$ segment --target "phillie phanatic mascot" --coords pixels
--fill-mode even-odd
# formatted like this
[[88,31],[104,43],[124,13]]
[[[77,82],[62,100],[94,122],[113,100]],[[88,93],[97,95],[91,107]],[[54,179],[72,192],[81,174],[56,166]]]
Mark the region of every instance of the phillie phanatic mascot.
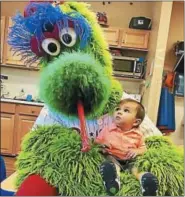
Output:
[[[17,164],[17,172],[18,174],[16,182],[17,191],[16,195],[25,195],[34,196],[38,195],[89,196],[107,196],[99,171],[99,167],[104,159],[99,152],[99,147],[93,143],[93,139],[89,139],[86,122],[96,120],[103,115],[111,113],[122,97],[122,89],[119,83],[112,76],[112,62],[108,47],[103,35],[103,31],[96,21],[96,16],[90,9],[88,4],[80,2],[30,2],[25,9],[24,15],[17,13],[13,20],[14,23],[10,30],[9,39],[9,43],[14,51],[22,55],[22,58],[28,66],[38,61],[41,69],[40,80],[40,96],[50,110],[61,116],[66,117],[71,121],[78,120],[80,127],[78,131],[70,126],[59,124],[37,126],[30,132],[26,135],[22,144],[22,150],[18,157]],[[146,138],[147,152],[142,156],[138,156],[134,165],[141,171],[147,171],[152,173],[158,178],[159,184],[158,195],[179,196],[184,194],[184,176],[183,153],[179,151],[169,140],[162,136],[154,136]],[[121,188],[117,195],[120,196],[136,196],[141,195],[140,185],[133,175],[126,171],[121,173]]]

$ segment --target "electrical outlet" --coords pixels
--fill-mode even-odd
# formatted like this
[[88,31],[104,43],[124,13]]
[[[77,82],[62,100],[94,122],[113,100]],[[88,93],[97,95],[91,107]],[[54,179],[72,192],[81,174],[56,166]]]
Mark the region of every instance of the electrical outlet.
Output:
[[8,80],[8,76],[6,75],[0,75],[0,79],[3,80]]

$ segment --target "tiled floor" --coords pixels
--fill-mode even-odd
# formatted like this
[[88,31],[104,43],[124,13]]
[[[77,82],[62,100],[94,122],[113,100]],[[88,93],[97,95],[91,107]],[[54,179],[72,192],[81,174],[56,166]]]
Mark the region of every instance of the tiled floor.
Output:
[[16,157],[3,156],[5,163],[6,167],[7,177],[11,175],[11,174],[15,172],[15,165]]

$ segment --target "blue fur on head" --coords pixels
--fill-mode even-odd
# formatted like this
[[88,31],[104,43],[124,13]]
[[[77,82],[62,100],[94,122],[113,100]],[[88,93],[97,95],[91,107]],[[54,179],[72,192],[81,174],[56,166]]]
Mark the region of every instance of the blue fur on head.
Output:
[[[80,39],[80,48],[83,49],[88,43],[90,39],[91,35],[91,29],[88,23],[85,18],[76,12],[72,12],[67,14],[63,13],[58,6],[54,7],[50,3],[46,2],[44,3],[30,3],[26,9],[27,17],[23,17],[20,13],[17,13],[15,17],[12,17],[14,24],[10,29],[9,37],[8,42],[11,46],[13,50],[17,53],[22,56],[22,59],[26,59],[25,63],[30,64],[34,62],[39,59],[31,50],[30,39],[31,41],[32,36],[36,36],[38,42],[44,39],[44,35],[42,31],[43,27],[49,22],[54,25],[56,23],[61,31],[64,28],[68,28],[68,21],[73,22],[75,31],[77,35]],[[34,8],[35,12],[31,12]]]

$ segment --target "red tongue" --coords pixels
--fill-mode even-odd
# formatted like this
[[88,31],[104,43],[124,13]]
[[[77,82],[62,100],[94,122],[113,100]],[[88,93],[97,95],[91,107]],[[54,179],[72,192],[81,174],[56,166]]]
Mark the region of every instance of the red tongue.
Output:
[[78,115],[80,122],[81,133],[82,147],[81,151],[84,152],[88,152],[90,149],[90,147],[87,134],[86,128],[85,117],[84,113],[84,109],[83,105],[81,101],[78,101],[77,107],[78,111]]

